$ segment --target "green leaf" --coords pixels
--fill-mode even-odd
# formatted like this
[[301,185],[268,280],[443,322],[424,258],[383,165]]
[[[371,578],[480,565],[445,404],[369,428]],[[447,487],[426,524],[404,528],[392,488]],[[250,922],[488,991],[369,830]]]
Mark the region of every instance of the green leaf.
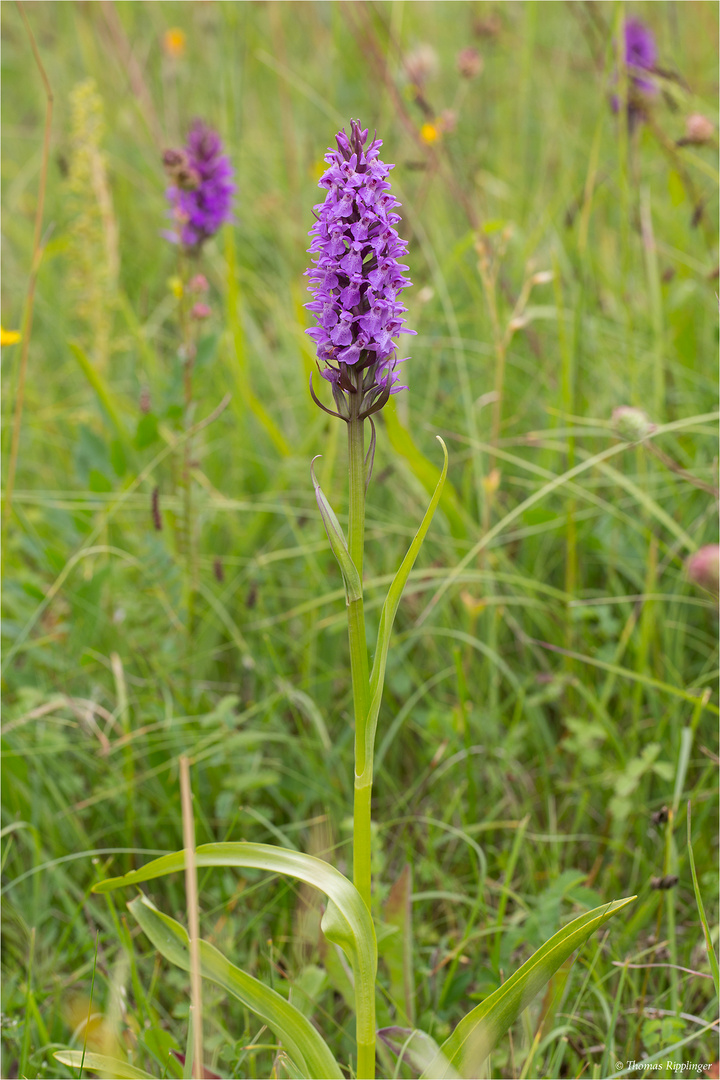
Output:
[[406,863],[390,890],[383,912],[385,924],[394,928],[394,932],[390,934],[379,943],[380,954],[387,968],[390,982],[389,989],[390,998],[409,1024],[415,1025],[415,993],[413,963],[412,932],[412,869],[410,863]]
[[295,687],[286,680],[280,680],[279,684],[282,691],[293,705],[315,726],[324,750],[329,751],[333,746],[322,714],[316,703],[309,695]]
[[668,173],[668,190],[673,207],[679,206],[685,199],[686,195],[684,185],[681,178],[676,171],[671,169]]
[[227,229],[225,251],[227,269],[226,285],[227,289],[227,322],[229,329],[229,342],[232,347],[224,350],[238,389],[235,400],[238,405],[248,407],[262,426],[282,457],[290,457],[291,447],[275,421],[265,408],[254,392],[250,384],[251,369],[248,363],[241,301],[236,262],[234,229]]
[[123,477],[127,470],[127,460],[123,444],[118,438],[111,440],[110,447],[110,462],[117,477]]
[[443,1075],[449,1080],[459,1080],[459,1074],[447,1060],[433,1038],[420,1029],[409,1029],[393,1026],[378,1030],[378,1038],[387,1045],[400,1061],[409,1066],[414,1072],[418,1072],[440,1061],[445,1071]]
[[443,468],[426,513],[405,557],[390,586],[381,614],[375,655],[370,680],[370,706],[365,731],[365,770],[363,776],[363,783],[372,783],[372,767],[374,742],[382,696],[387,658],[394,619],[406,584],[434,515],[442,494],[448,470],[448,454],[446,445],[440,437],[436,436],[443,449],[444,457]]
[[[341,1080],[342,1071],[322,1038],[312,1024],[297,1008],[276,992],[229,962],[219,950],[209,943],[201,940],[199,944],[201,974],[222,987],[245,1004],[252,1011],[276,1034],[306,1076],[323,1080]],[[189,940],[187,931],[176,921],[157,910],[147,897],[142,895],[128,903],[128,908],[158,951],[169,961],[185,971],[190,971]]]
[[159,440],[158,423],[158,417],[152,413],[148,413],[141,416],[137,425],[134,441],[135,449],[142,450],[150,446]]
[[88,478],[88,484],[90,491],[105,493],[113,491],[113,486],[110,480],[99,470],[95,469],[91,469]]
[[[397,414],[395,403],[391,400],[382,412],[388,437],[392,448],[404,458],[409,468],[428,493],[432,492],[436,474],[435,467],[421,452],[415,443],[410,433],[402,424]],[[469,519],[455,488],[448,481],[442,494],[441,508],[446,518],[452,535],[457,538],[465,539],[468,534]]]
[[[199,846],[195,853],[196,867],[229,866],[260,869],[297,878],[325,893],[331,901],[320,924],[327,938],[341,947],[348,957],[354,975],[357,1034],[357,1044],[367,1047],[374,1044],[375,1018],[375,983],[377,968],[377,947],[374,928],[368,909],[354,885],[331,865],[317,858],[277,846],[251,843],[217,843]],[[179,851],[152,861],[145,866],[123,876],[96,883],[92,892],[101,893],[182,871],[185,867],[185,852]]]
[[94,391],[98,400],[121,442],[125,445],[129,444],[128,434],[120,418],[118,405],[113,399],[113,395],[102,376],[80,345],[76,342],[70,340],[69,347],[79,364],[88,382]]
[[131,1065],[124,1061],[113,1057],[95,1053],[78,1051],[56,1051],[53,1056],[61,1063],[71,1068],[78,1068],[82,1067],[92,1072],[96,1072],[122,1080],[154,1080],[152,1075]]
[[[530,1002],[571,954],[578,948],[615,913],[636,898],[631,897],[609,903],[584,914],[567,925],[548,941],[500,987],[460,1021],[450,1037],[443,1043],[441,1050],[453,1067],[458,1069],[463,1077],[475,1076],[480,1065]],[[423,1074],[421,1080],[443,1080],[453,1074],[444,1070],[442,1061],[439,1055]]]
[[325,529],[334,555],[340,567],[346,591],[346,601],[348,605],[362,598],[362,586],[358,572],[349,553],[348,546],[341,526],[330,504],[319,485],[314,472],[314,458],[311,464],[311,472],[316,498]]
[[690,802],[688,802],[687,813],[687,838],[688,854],[696,903],[704,934],[707,953],[715,988],[716,994],[720,996],[720,976],[717,959],[713,945],[712,936],[705,911],[699,886],[696,870],[692,845],[691,808]]

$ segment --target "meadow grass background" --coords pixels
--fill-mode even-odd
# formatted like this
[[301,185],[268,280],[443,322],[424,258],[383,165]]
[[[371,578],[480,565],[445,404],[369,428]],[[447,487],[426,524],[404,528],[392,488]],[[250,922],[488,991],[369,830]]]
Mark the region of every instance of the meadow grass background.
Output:
[[[197,843],[226,839],[281,843],[351,866],[352,714],[342,585],[315,507],[308,462],[320,452],[319,480],[345,521],[345,429],[312,405],[307,384],[313,364],[303,273],[322,157],[337,130],[355,116],[382,137],[409,242],[409,387],[379,419],[375,474],[369,491],[365,581],[370,641],[386,587],[419,521],[442,460],[435,433],[448,442],[451,481],[398,615],[378,733],[375,894],[379,918],[405,863],[411,863],[415,998],[401,1002],[392,963],[381,964],[380,1023],[416,1023],[438,1039],[574,913],[633,892],[639,898],[564,970],[491,1056],[488,1076],[607,1076],[631,1058],[708,1064],[718,1058],[711,1024],[717,1009],[688,862],[686,804],[689,799],[699,887],[717,941],[716,697],[717,653],[714,597],[688,581],[683,562],[696,547],[716,541],[716,500],[696,482],[716,483],[717,146],[676,148],[690,112],[716,119],[718,10],[715,3],[135,3],[28,3],[25,8],[55,98],[41,250],[12,513],[4,520],[3,961],[3,1076],[70,1077],[51,1052],[86,1042],[160,1076],[181,1076],[187,1026],[188,977],[160,961],[125,913],[123,896],[91,897],[92,883],[182,846],[177,758],[192,757]],[[161,149],[179,144],[195,115],[220,131],[237,174],[236,222],[204,250],[213,314],[203,330],[195,376],[195,421],[208,416],[229,392],[231,405],[194,439],[193,494],[198,536],[198,594],[193,635],[187,640],[187,565],[179,549],[178,439],[182,426],[174,249],[161,236],[166,214]],[[202,932],[235,962],[293,997],[329,1036],[340,1061],[351,1059],[353,1029],[340,978],[320,940],[317,902],[296,885],[218,870],[200,877]],[[41,165],[45,96],[18,7],[2,3],[2,324],[17,329],[23,321]],[[665,79],[648,121],[628,132],[610,109],[614,31],[624,10],[652,26]],[[242,1007],[205,983],[207,1065],[224,1077],[287,1075],[269,1037]],[[107,186],[89,181],[94,142],[71,113],[72,90],[90,76],[102,101]],[[652,442],[691,479],[638,445],[622,448],[609,423],[614,407],[642,406],[656,425],[678,424]],[[4,455],[6,476],[22,352],[20,344],[4,349]],[[438,56],[420,105],[408,84],[407,60],[424,43]],[[185,921],[184,883],[169,877],[147,889],[161,909]],[[483,55],[483,74],[463,83],[454,58],[469,43]],[[184,54],[173,59],[162,46],[169,27],[185,31]],[[448,108],[458,114],[454,131],[420,132]],[[150,503],[157,487],[163,529],[155,530]],[[680,878],[671,890],[650,887],[666,873]],[[505,347],[501,400],[493,399]],[[572,482],[552,482],[588,461]]]

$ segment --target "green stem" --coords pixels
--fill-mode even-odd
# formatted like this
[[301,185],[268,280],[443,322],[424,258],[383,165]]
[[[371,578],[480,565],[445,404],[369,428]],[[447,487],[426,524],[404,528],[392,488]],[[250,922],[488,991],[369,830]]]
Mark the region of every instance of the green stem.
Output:
[[[365,745],[365,731],[369,707],[369,670],[365,628],[363,601],[362,596],[359,600],[351,602],[348,607],[348,623],[355,726],[355,790],[354,813],[353,868],[354,882],[370,911],[370,816],[371,783],[366,782],[368,774]],[[364,536],[365,501],[364,421],[353,417],[348,423],[349,474],[350,484],[349,531],[349,552],[362,583]]]
[[358,1042],[357,1051],[357,1074],[358,1080],[363,1077],[367,1080],[373,1080],[375,1073],[375,1040],[367,1044]]
[[[195,605],[197,588],[194,525],[193,521],[192,462],[193,449],[191,437],[188,433],[184,442],[182,456],[183,522],[182,526],[183,546],[186,565],[185,585],[186,603],[186,635],[185,682],[186,698],[190,701],[192,678],[192,665],[194,646]],[[179,276],[182,286],[179,301],[179,319],[182,345],[183,365],[184,428],[187,433],[192,425],[193,395],[193,372],[196,348],[190,316],[187,289],[189,268],[182,251],[179,257]]]
[[[371,906],[371,821],[372,761],[366,761],[365,737],[370,703],[369,668],[362,594],[359,599],[348,604],[348,624],[355,727],[355,758],[353,832],[353,881],[370,912]],[[362,582],[363,562],[365,503],[364,421],[355,415],[348,422],[349,478],[349,552]],[[357,1077],[372,1080],[375,1074],[375,1044],[374,1035],[370,1043],[358,1042]],[[358,408],[360,393],[355,393],[353,405]]]

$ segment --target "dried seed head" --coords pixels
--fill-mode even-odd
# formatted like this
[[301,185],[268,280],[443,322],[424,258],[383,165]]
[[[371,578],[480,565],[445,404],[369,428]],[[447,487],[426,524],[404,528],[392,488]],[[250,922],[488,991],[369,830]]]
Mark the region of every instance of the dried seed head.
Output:
[[484,63],[481,54],[474,48],[470,46],[459,51],[456,58],[456,66],[460,76],[469,80],[473,79],[480,75],[483,69]]
[[651,890],[668,890],[674,887],[678,883],[679,879],[678,875],[667,875],[660,877],[652,877],[650,883]]
[[162,162],[165,169],[174,172],[177,168],[187,167],[188,161],[187,154],[183,149],[169,148],[164,151],[162,157]]
[[159,487],[155,486],[153,489],[151,499],[151,513],[154,527],[156,531],[162,531],[163,525],[159,502]]
[[201,180],[199,172],[191,166],[178,168],[174,171],[173,178],[176,185],[183,191],[194,191],[200,186]]
[[445,134],[451,133],[456,129],[458,121],[458,115],[456,110],[448,108],[442,111],[437,120],[437,125],[441,132]]
[[491,39],[496,37],[502,32],[502,21],[500,17],[497,13],[493,13],[485,18],[477,18],[473,24],[473,33],[478,37]]
[[199,294],[203,294],[209,292],[209,284],[204,274],[197,274],[192,277],[188,283],[188,291]]
[[435,77],[439,69],[438,55],[435,50],[430,44],[422,43],[405,56],[405,68],[409,81],[419,89],[423,89],[427,83]]

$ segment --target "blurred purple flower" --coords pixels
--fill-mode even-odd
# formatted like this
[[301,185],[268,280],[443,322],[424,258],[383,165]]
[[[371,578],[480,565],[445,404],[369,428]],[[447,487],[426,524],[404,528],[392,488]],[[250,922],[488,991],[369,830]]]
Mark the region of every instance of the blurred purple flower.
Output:
[[224,154],[221,140],[218,134],[201,120],[195,120],[190,130],[185,148],[166,150],[163,156],[163,163],[173,184],[165,191],[172,208],[172,215],[177,225],[177,232],[165,234],[173,241],[181,243],[188,251],[197,252],[205,241],[214,235],[232,216],[232,197],[235,190],[232,167],[228,156]]
[[[642,95],[651,96],[657,93],[657,86],[653,80],[644,76],[643,72],[653,73],[657,57],[657,48],[653,33],[641,20],[631,18],[624,23],[624,54],[629,82],[629,93],[628,110],[631,120],[642,112],[642,105],[639,99]],[[617,95],[612,96],[612,107],[614,112],[619,111],[619,99]]]
[[628,73],[635,87],[645,93],[654,94],[657,89],[653,81],[641,76],[641,72],[646,71],[653,72],[657,57],[657,50],[654,36],[648,27],[637,19],[628,19],[625,23],[624,31],[625,41],[625,62],[628,69]]
[[310,232],[314,266],[307,270],[313,301],[305,306],[314,313],[319,325],[306,331],[316,342],[318,358],[326,365],[320,374],[330,382],[340,418],[366,418],[386,404],[390,395],[408,387],[397,384],[400,376],[394,338],[403,333],[414,334],[405,327],[405,308],[399,299],[402,289],[413,284],[402,273],[409,268],[400,262],[407,250],[407,243],[400,239],[394,226],[401,220],[395,209],[400,203],[391,193],[387,177],[392,165],[383,164],[378,155],[382,141],[374,138],[366,148],[368,131],[352,120],[349,138],[343,129],[336,137],[338,151],[331,150],[324,156],[329,165],[318,185],[328,190],[324,202],[314,207],[317,219]]

